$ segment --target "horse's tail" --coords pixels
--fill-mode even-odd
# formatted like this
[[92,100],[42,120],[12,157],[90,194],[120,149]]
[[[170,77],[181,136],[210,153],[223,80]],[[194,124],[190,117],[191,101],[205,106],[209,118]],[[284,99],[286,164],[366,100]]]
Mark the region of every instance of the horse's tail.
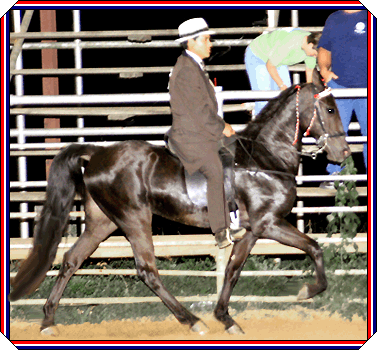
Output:
[[9,301],[14,301],[35,291],[44,279],[54,260],[57,252],[58,246],[69,222],[69,214],[73,205],[75,195],[78,193],[84,196],[84,191],[85,187],[81,170],[82,162],[80,158],[91,157],[100,147],[91,145],[73,144],[63,150],[55,156],[50,169],[46,195],[46,200],[42,210],[40,220],[38,221],[34,235],[33,247],[26,260],[22,263],[16,276],[10,281],[13,289],[9,296]]

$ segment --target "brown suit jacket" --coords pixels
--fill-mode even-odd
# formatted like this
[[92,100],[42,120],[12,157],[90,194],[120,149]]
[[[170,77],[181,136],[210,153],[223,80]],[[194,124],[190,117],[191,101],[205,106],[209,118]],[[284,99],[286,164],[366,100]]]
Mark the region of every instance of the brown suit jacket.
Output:
[[223,131],[225,127],[225,121],[217,114],[218,106],[214,89],[205,73],[193,59],[184,51],[177,61],[173,69],[169,82],[170,103],[173,118],[172,127],[168,132],[169,140],[178,156],[189,173],[192,173],[199,169],[205,163],[218,156],[218,141],[224,137]]

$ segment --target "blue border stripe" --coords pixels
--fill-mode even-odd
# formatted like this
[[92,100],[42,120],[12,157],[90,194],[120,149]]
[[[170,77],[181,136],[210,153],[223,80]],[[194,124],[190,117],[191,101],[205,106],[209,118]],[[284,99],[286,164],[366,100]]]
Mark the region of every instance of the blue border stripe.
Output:
[[[4,120],[5,124],[4,127],[6,131],[6,148],[5,150],[6,154],[4,167],[6,186],[7,186],[6,193],[6,199],[9,211],[10,200],[9,169],[10,160],[9,159],[10,155],[9,148],[10,141],[9,136],[9,102],[10,96],[9,83],[9,79],[5,79],[6,83],[5,89],[6,95],[5,101],[6,111],[6,115],[4,115]],[[6,237],[7,246],[6,249],[8,260],[10,256],[9,233],[9,215],[7,215],[6,224],[6,232],[3,233]],[[5,286],[5,292],[7,296],[9,293],[9,283],[10,265],[8,262],[6,265],[6,277],[4,282]],[[9,10],[5,17],[6,31],[10,34],[10,25]],[[10,320],[10,304],[8,300],[5,303],[5,308],[7,319]],[[9,56],[5,57],[7,77],[10,73],[10,63]],[[10,333],[10,322],[7,322],[6,328],[6,334],[9,335]],[[5,47],[9,47],[9,34],[5,37]]]
[[[372,290],[375,294],[369,297],[371,297],[373,301],[372,308],[372,314],[374,315],[369,315],[373,321],[372,328],[373,333],[377,333],[377,324],[376,320],[377,310],[376,296],[377,262],[376,254],[377,250],[377,235],[375,221],[377,216],[376,213],[376,179],[375,176],[372,177],[374,192],[368,195],[372,195],[372,207],[374,208],[374,212],[368,213],[373,216],[374,227],[369,228],[373,237],[373,244],[372,249],[374,254],[372,256],[371,262],[373,266],[372,270],[374,274],[371,279],[372,281]],[[377,64],[376,63],[376,46],[377,40],[376,35],[376,31],[377,21],[375,17],[372,18],[374,35],[372,42],[373,42],[372,48],[373,52],[373,69],[374,73],[372,79],[372,83],[373,87],[372,89],[374,93],[369,97],[373,98],[373,113],[371,116],[373,121],[372,140],[372,145],[371,149],[375,150],[377,148],[375,147],[376,139],[375,141],[377,127],[376,108],[377,99],[376,97],[377,85],[375,76]],[[372,166],[371,170],[375,168],[376,164],[376,157],[377,159],[376,151],[374,151],[374,155],[371,166]]]
[[[153,5],[148,6],[132,5],[117,5],[111,6],[107,5],[101,6],[85,5],[76,5],[72,4],[68,5],[55,5],[57,6],[49,5],[35,5],[29,6],[19,5],[15,4],[11,10],[49,9],[75,9],[79,10],[92,9],[122,9],[126,8],[137,9],[178,9],[210,9],[214,10],[219,9],[250,9],[251,7],[254,9],[260,9],[279,10],[284,9],[289,10],[293,9],[291,5],[281,6],[283,5],[276,5],[272,6],[268,5],[244,5],[236,6],[232,5],[220,6],[201,5],[197,4],[193,5],[185,4],[180,6],[176,5],[163,5],[159,6]],[[317,6],[309,5],[303,5],[297,6],[293,6],[295,10],[300,10],[313,8],[318,9],[335,9],[339,10],[346,9],[350,9],[351,6],[333,5],[321,5]]]
[[[240,346],[229,341],[229,345],[212,345],[208,346],[203,344],[203,342],[198,342],[201,344],[195,345],[187,345],[181,346],[177,344],[174,344],[175,348],[177,345],[181,349],[198,349],[196,348],[212,350],[232,347],[230,348],[251,349],[265,349],[267,350],[274,349],[291,350],[296,348],[301,350],[305,346],[305,349],[329,349],[330,347],[335,350],[354,349],[360,349],[362,345],[350,345],[334,346],[328,345],[318,346],[293,345],[284,346],[274,345],[244,345]],[[105,346],[85,346],[73,345],[73,348],[77,349],[79,348],[84,350],[103,349],[140,349],[168,349],[173,347],[168,344],[164,345],[139,345],[141,346],[133,345],[114,345],[109,344]],[[44,348],[44,346],[23,346],[17,345],[17,349],[34,349],[39,350]],[[67,349],[67,346],[53,346],[54,349]]]

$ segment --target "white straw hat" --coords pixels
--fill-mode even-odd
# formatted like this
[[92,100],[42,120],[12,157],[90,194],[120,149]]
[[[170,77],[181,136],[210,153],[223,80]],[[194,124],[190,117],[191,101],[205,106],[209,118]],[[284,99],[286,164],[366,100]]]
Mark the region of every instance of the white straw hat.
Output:
[[190,38],[194,38],[200,35],[209,34],[215,34],[215,32],[211,30],[210,31],[206,22],[203,18],[194,18],[186,21],[181,24],[178,28],[178,30],[180,38],[175,40],[178,42],[183,42],[189,40]]

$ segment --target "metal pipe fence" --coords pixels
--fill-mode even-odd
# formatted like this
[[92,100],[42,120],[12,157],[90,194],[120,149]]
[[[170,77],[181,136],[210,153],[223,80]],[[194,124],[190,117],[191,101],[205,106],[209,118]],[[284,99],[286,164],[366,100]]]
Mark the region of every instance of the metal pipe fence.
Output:
[[[61,148],[63,144],[35,144],[26,142],[26,138],[35,137],[68,136],[75,136],[79,138],[87,136],[128,135],[145,135],[147,139],[150,135],[159,135],[162,140],[162,135],[168,130],[169,126],[142,126],[136,127],[69,128],[50,129],[20,128],[10,130],[10,138],[17,138],[18,142],[10,145],[10,150],[39,149],[45,149],[57,147]],[[130,94],[108,95],[84,95],[52,96],[11,96],[10,105],[25,106],[43,105],[102,104],[121,103],[125,105],[156,102],[165,103],[169,101],[169,95],[165,93],[154,93],[150,94]],[[277,96],[276,92],[231,91],[221,92],[217,92],[219,104],[219,109],[221,112],[225,101],[263,99],[269,99]],[[366,175],[353,175],[346,178],[342,176],[309,176],[311,177],[300,176],[296,179],[301,182],[310,181],[339,180],[367,181]],[[336,208],[332,207],[324,208],[305,208],[298,206],[291,212],[301,215],[307,213],[323,213],[342,210],[349,211],[349,209],[345,207]],[[17,188],[22,189],[37,187],[45,187],[46,183],[35,181],[31,182],[25,181],[16,182],[12,181],[9,186],[13,189]],[[367,93],[366,89],[346,89],[351,91],[339,90],[341,97],[366,97]],[[24,210],[20,214],[12,213],[11,219],[19,219],[34,218],[36,214],[28,213]],[[357,143],[363,143],[367,142],[367,137],[361,136],[346,137],[348,142]],[[305,137],[302,144],[314,144],[315,140],[310,137]],[[351,211],[358,212],[367,212],[366,207],[350,209]],[[244,125],[232,125],[237,132],[243,129]],[[163,144],[163,140],[157,141],[154,144]],[[334,91],[334,95],[337,95],[338,91]],[[107,142],[101,144],[113,144]],[[303,222],[303,217],[299,219]],[[27,237],[24,233],[22,236]]]

